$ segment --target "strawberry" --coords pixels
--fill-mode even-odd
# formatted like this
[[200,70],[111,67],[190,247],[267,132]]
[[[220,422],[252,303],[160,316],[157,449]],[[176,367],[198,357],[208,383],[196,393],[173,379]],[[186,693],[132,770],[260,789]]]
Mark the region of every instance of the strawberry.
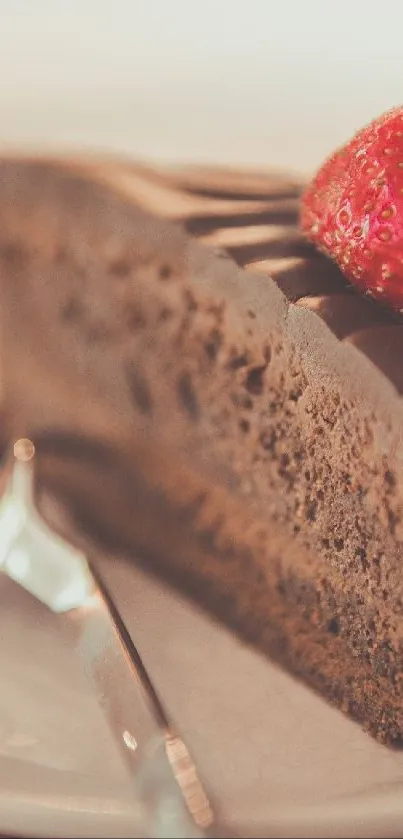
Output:
[[308,238],[337,263],[345,275],[358,289],[386,303],[403,315],[403,108],[396,108],[380,117],[362,130],[345,146],[333,154],[324,164],[308,187],[302,200],[301,219],[302,228]]

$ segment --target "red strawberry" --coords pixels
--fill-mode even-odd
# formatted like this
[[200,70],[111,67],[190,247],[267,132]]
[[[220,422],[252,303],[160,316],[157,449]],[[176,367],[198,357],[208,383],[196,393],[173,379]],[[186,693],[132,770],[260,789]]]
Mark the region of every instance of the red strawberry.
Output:
[[323,165],[306,191],[302,201],[301,221],[304,232],[319,248],[337,262],[346,277],[359,289],[383,301],[403,314],[403,108],[396,108],[373,122],[357,134],[348,144],[338,151]]

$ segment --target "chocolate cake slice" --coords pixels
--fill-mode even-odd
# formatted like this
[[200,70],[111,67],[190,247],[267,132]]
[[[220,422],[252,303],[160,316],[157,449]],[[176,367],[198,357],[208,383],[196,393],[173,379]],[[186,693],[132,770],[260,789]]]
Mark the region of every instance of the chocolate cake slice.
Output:
[[299,182],[274,175],[202,169],[161,170],[112,161],[24,161],[8,159],[0,164],[0,266],[3,438],[30,435],[38,451],[38,501],[48,518],[53,516],[55,499],[68,510],[76,532],[129,559],[137,552],[144,563],[187,591],[214,614],[349,713],[380,739],[398,745],[403,737],[402,669],[403,653],[401,546],[403,535],[403,442],[402,438],[403,326],[382,308],[351,291],[336,268],[304,241],[298,231]]

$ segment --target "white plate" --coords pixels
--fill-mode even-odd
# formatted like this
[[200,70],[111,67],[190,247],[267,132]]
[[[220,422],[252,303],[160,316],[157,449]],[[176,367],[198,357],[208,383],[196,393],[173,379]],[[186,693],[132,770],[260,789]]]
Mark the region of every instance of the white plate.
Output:
[[[229,832],[243,836],[322,837],[400,837],[403,831],[403,754],[378,745],[357,726],[297,682],[246,647],[180,597],[131,567],[105,560],[101,567],[123,616],[170,715],[195,757],[201,776],[219,803],[221,821]],[[55,616],[8,580],[0,580],[1,619],[0,668],[0,833],[28,836],[108,837],[146,835],[140,800],[135,799],[123,762],[89,685],[64,631],[63,616]]]
[[144,832],[140,801],[135,801],[121,757],[81,666],[69,646],[61,617],[53,614],[5,577],[0,576],[0,669],[1,679],[0,702],[0,833],[30,836],[106,836],[143,836]]
[[359,727],[304,686],[248,648],[186,601],[133,568],[106,561],[102,566],[111,591],[119,603],[120,611],[146,663],[148,671],[172,718],[191,750],[202,776],[219,801],[223,821],[242,836],[400,837],[403,832],[403,752],[394,751],[377,743]]

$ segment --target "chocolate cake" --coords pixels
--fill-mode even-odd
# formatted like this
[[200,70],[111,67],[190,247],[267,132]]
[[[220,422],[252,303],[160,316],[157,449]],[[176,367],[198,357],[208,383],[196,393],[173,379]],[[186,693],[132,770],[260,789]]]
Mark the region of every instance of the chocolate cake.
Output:
[[403,737],[402,673],[403,653],[401,546],[403,535],[403,364],[403,326],[378,305],[350,290],[336,267],[307,244],[298,231],[298,207],[302,184],[295,179],[244,172],[196,169],[167,170],[111,161],[45,161],[4,159],[0,166],[0,248],[3,442],[21,434],[33,438],[38,453],[37,498],[45,515],[56,522],[61,501],[76,535],[128,559],[138,554],[145,565],[188,592],[219,618],[363,724],[377,738],[398,745]]

